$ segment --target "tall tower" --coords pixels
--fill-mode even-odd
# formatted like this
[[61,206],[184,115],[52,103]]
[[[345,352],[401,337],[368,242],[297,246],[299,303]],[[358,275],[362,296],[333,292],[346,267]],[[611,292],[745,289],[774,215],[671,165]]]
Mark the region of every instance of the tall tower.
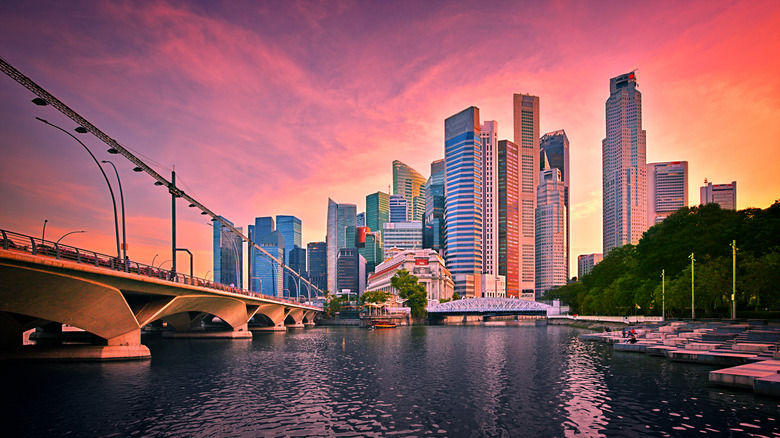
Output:
[[630,243],[637,244],[647,227],[647,215],[646,134],[642,127],[641,94],[637,89],[636,75],[633,71],[610,79],[610,95],[606,102],[606,137],[602,142],[603,178],[603,253],[605,257],[612,249]]
[[647,168],[647,224],[648,228],[659,223],[682,207],[688,206],[688,161],[676,161],[674,162],[648,163]]
[[339,249],[355,247],[356,222],[356,205],[352,204],[339,204],[330,199],[328,200],[327,231],[326,243],[327,245],[327,267],[328,265],[327,278],[328,290],[332,293],[337,292],[337,268]]
[[[243,241],[239,236],[234,234],[227,228],[222,226],[219,221],[213,221],[213,278],[215,282],[225,284],[234,284],[242,288],[243,282],[242,268],[243,264]],[[233,226],[231,222],[220,216],[224,220]],[[238,231],[242,231],[241,227],[237,227]]]
[[536,189],[538,182],[540,165],[539,160],[539,142],[540,138],[539,117],[539,97],[525,94],[514,94],[513,98],[514,120],[514,142],[519,148],[520,196],[520,285],[522,298],[532,299],[535,287],[535,240],[534,229],[535,225]]
[[407,200],[407,216],[406,220],[412,220],[421,221],[424,214],[425,205],[424,190],[423,186],[427,180],[420,174],[409,166],[397,160],[393,161],[393,190],[394,194],[402,195]]
[[547,169],[559,169],[563,185],[564,203],[566,215],[566,237],[565,272],[566,278],[570,278],[570,211],[569,196],[570,178],[569,155],[569,141],[564,130],[560,130],[543,135],[540,141],[540,171]]
[[[286,266],[291,266],[290,255],[295,248],[301,248],[302,244],[302,221],[297,217],[289,215],[276,215],[276,225],[277,229],[283,236],[285,243],[285,249],[284,262]],[[293,277],[287,270],[284,270],[284,288],[291,292],[292,288],[290,284]]]
[[496,203],[497,189],[497,125],[497,121],[485,121],[481,128],[481,135],[483,162],[482,196],[483,200],[483,268],[482,273],[497,274],[498,245],[496,240],[497,230],[497,207]]
[[445,149],[446,179],[445,183],[446,263],[454,278],[456,292],[463,297],[474,297],[479,295],[481,286],[483,210],[482,193],[482,152],[480,132],[479,109],[472,106],[445,120]]
[[426,208],[423,223],[423,248],[428,248],[433,249],[443,256],[445,247],[445,229],[444,222],[445,200],[444,192],[445,188],[446,164],[444,158],[431,163],[431,175],[425,186]]
[[389,221],[389,194],[379,191],[366,196],[366,226],[370,228],[372,232],[381,232],[383,225]]
[[566,264],[567,246],[568,239],[566,226],[568,213],[564,202],[565,194],[565,186],[559,169],[548,167],[540,172],[540,183],[537,190],[537,205],[535,217],[536,289],[540,296],[554,287],[565,285],[567,280]]
[[497,211],[498,222],[497,231],[498,261],[498,274],[505,276],[506,296],[510,298],[518,298],[520,293],[520,281],[519,272],[520,266],[519,247],[519,175],[518,166],[519,162],[518,145],[508,140],[500,140],[498,144],[498,155],[497,178],[498,182]]

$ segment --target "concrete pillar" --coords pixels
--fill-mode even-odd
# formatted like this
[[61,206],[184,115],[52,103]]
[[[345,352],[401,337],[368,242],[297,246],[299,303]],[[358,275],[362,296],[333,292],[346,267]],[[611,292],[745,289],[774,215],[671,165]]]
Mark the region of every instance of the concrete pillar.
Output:
[[5,347],[17,347],[23,345],[23,329],[20,323],[7,312],[0,312],[0,346]]
[[137,329],[128,333],[106,340],[106,346],[137,346],[141,345],[140,329]]

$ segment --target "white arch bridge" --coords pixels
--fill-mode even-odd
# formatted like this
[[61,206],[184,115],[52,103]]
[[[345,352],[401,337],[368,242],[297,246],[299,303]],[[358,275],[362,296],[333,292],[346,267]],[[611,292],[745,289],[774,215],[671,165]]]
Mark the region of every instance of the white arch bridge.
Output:
[[471,299],[466,299],[456,300],[428,307],[429,318],[435,320],[440,319],[444,319],[451,316],[480,316],[484,317],[521,315],[538,317],[547,315],[547,311],[551,306],[536,302],[512,298],[475,298]]

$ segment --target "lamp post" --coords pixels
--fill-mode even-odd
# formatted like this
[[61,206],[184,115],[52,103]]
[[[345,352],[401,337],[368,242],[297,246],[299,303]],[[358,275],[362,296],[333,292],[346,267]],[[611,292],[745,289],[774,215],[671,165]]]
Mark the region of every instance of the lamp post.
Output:
[[159,254],[155,254],[151,263],[151,266],[154,267],[154,263],[156,258]]
[[94,155],[84,143],[82,142],[75,136],[66,130],[43,119],[36,117],[36,119],[63,132],[68,135],[84,147],[84,148],[91,156],[103,175],[109,189],[112,200],[114,214],[115,224],[117,259],[121,258],[118,222],[118,218],[115,197],[109,181],[102,167]]
[[[263,293],[262,282],[262,278],[254,276],[253,276],[250,278],[250,283],[251,281],[251,280],[255,280],[255,279],[260,281],[260,288],[259,293],[261,294]],[[259,291],[254,291],[257,292]]]
[[665,321],[665,269],[662,269],[662,275],[661,273],[662,283],[662,321]]
[[694,265],[695,261],[694,254],[693,252],[689,257],[691,260],[691,284],[692,304],[691,317],[693,321],[695,318],[695,314],[694,293]]
[[45,235],[45,231],[46,225],[48,221],[49,220],[45,219],[43,225],[41,241],[41,243],[43,243]]
[[72,231],[67,233],[62,236],[55,242],[55,246],[57,246],[62,239],[67,236],[72,234],[79,233],[84,233],[87,231],[83,230],[78,230],[80,231]]
[[167,262],[171,262],[173,260],[169,259],[167,260],[166,260],[162,262],[161,263],[157,268],[160,269],[162,269],[162,265]]
[[126,222],[125,209],[123,197],[123,191],[120,177],[117,170],[115,165],[111,161],[107,160],[102,160],[101,163],[107,163],[111,165],[115,171],[120,193],[120,199],[122,219],[122,244],[123,258],[125,267],[125,271],[127,271],[129,267],[127,261],[127,252],[126,229]]
[[193,255],[188,249],[184,248],[176,248],[175,251],[181,251],[186,252],[189,254],[190,258],[190,278],[194,277],[193,276]]
[[733,240],[731,244],[732,252],[732,269],[733,273],[732,282],[732,293],[731,297],[732,301],[732,320],[736,320],[736,302],[735,298],[736,294],[736,289],[735,285],[736,279],[736,253],[737,249],[735,240]]

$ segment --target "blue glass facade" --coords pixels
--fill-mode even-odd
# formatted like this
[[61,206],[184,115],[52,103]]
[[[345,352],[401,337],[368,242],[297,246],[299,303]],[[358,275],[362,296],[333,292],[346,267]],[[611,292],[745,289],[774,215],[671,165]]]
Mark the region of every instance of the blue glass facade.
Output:
[[[259,250],[253,250],[253,256],[250,260],[250,269],[252,290],[271,296],[282,297],[283,293],[282,268],[281,264],[273,261]],[[273,231],[253,240],[259,246],[279,260],[283,260],[285,248],[284,239],[279,231]]]
[[327,290],[328,285],[327,276],[327,246],[325,242],[311,242],[307,244],[308,273],[310,281],[318,288],[322,290]]
[[445,247],[445,229],[444,222],[445,200],[445,179],[446,169],[445,160],[441,159],[433,162],[431,165],[431,175],[425,185],[425,214],[423,218],[423,248],[433,249],[443,256]]
[[[220,222],[214,221],[212,226],[213,230],[213,280],[218,283],[227,284],[233,284],[239,286],[243,284],[242,268],[243,264],[243,241],[239,236],[234,234],[227,228],[222,226]],[[220,216],[224,220],[232,226],[232,222],[226,220]]]
[[[285,256],[284,260],[285,264],[289,266],[291,264],[290,255],[294,248],[300,248],[302,245],[302,223],[300,219],[294,216],[286,215],[276,215],[276,228],[283,236],[285,243]],[[284,290],[292,291],[290,284],[291,275],[285,271],[284,278]]]

